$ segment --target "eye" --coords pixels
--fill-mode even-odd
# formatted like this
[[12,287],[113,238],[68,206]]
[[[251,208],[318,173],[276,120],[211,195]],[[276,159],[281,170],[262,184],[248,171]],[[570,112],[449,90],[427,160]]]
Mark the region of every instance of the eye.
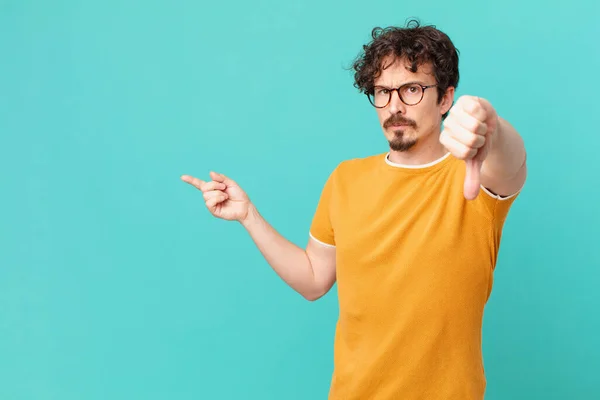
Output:
[[376,93],[381,95],[385,95],[389,93],[389,89],[384,88],[381,88],[377,89]]

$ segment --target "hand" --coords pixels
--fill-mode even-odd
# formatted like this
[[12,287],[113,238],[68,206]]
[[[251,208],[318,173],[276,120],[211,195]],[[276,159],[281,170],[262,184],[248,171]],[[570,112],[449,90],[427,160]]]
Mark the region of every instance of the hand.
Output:
[[210,172],[210,176],[212,180],[207,182],[185,174],[181,178],[184,182],[188,183],[202,191],[205,200],[206,206],[213,216],[226,220],[234,220],[241,221],[247,217],[250,205],[250,201],[246,193],[232,180],[221,174],[214,172]]
[[464,196],[469,200],[475,199],[479,193],[480,185],[480,174],[483,162],[487,156],[498,127],[498,115],[489,102],[483,98],[471,96],[461,96],[451,110],[444,122],[440,140],[441,144],[456,157],[466,161],[466,173],[464,185]]

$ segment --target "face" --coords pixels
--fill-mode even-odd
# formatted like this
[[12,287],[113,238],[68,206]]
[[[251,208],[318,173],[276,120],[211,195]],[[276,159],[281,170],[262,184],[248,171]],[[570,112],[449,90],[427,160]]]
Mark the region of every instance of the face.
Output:
[[[442,115],[448,111],[452,104],[454,93],[454,88],[449,88],[439,103],[437,87],[432,87],[424,90],[422,99],[417,105],[408,105],[402,102],[397,91],[392,91],[391,101],[385,108],[375,108],[384,133],[390,145],[390,149],[396,151],[406,151],[415,148],[417,144],[422,145],[432,144],[439,141],[439,137]],[[415,74],[408,69],[410,65],[403,59],[393,61],[391,57],[383,61],[384,69],[374,83],[376,92],[382,88],[397,88],[407,83],[417,83],[425,86],[432,85],[437,83],[433,74],[433,70],[430,64],[426,64],[419,67]]]

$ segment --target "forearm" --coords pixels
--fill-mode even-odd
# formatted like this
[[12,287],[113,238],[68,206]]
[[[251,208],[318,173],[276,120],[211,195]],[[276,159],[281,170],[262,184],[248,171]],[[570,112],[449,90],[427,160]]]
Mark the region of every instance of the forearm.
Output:
[[482,165],[482,176],[495,181],[509,180],[517,176],[525,164],[526,158],[526,152],[522,138],[516,130],[505,120],[499,117],[498,128],[497,132],[493,139],[492,145],[486,158]]
[[247,230],[257,247],[268,263],[279,276],[291,287],[306,298],[314,298],[319,290],[307,252],[286,239],[281,235],[263,218],[255,207],[251,205],[247,216],[244,220],[240,221],[243,227]]

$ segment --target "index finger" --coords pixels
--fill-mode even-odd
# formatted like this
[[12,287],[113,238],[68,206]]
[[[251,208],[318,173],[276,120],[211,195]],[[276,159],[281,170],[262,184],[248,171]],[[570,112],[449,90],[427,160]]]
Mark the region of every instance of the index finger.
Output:
[[181,178],[184,182],[188,183],[200,190],[202,190],[202,186],[206,183],[204,181],[189,175],[182,175]]

